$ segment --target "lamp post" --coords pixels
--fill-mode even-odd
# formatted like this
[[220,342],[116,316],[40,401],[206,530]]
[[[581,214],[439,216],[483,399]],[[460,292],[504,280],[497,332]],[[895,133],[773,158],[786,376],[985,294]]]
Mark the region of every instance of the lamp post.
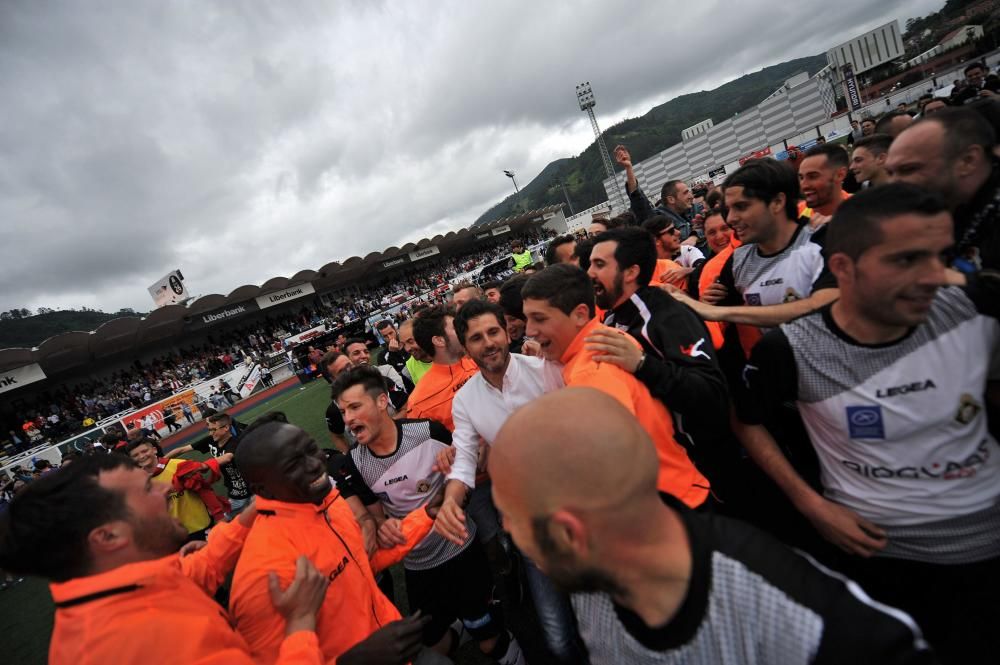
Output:
[[515,173],[510,170],[504,170],[505,176],[511,179],[514,187],[516,196],[516,200],[515,209],[520,208],[520,200],[519,189],[516,180]]
[[596,104],[595,96],[589,81],[576,86],[576,91],[580,109],[588,114],[598,145],[598,149],[607,175],[612,181],[612,185],[619,205],[623,210],[627,207],[614,172],[613,163],[607,149],[593,109]]

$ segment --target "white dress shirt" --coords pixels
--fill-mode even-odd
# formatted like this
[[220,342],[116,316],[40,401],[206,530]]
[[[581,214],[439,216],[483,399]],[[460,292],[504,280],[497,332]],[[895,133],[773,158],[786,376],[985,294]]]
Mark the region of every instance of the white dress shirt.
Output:
[[454,396],[452,407],[452,414],[455,426],[452,442],[456,450],[456,458],[448,478],[458,480],[474,489],[478,458],[479,438],[491,446],[500,429],[513,411],[547,392],[563,387],[564,383],[561,374],[561,366],[539,358],[513,353],[503,379],[503,391],[499,390],[489,383],[481,372],[474,374]]

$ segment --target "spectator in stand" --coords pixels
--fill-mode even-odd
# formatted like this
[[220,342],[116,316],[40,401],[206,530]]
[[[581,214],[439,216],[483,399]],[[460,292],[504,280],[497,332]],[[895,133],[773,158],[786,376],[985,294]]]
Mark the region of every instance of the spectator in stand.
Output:
[[523,242],[517,239],[512,245],[512,253],[511,255],[514,262],[514,272],[522,272],[526,267],[532,265],[532,258],[529,250],[526,249]]

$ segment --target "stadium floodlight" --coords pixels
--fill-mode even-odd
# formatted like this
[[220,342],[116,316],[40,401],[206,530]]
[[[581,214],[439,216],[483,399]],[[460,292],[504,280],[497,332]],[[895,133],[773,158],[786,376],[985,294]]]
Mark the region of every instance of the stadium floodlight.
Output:
[[587,81],[576,86],[576,92],[580,108],[588,114],[598,145],[598,149],[608,178],[612,179],[615,193],[621,209],[625,210],[626,204],[614,173],[614,168],[593,110],[596,104],[595,98],[591,84]]
[[512,182],[515,189],[516,202],[515,205],[515,211],[520,205],[520,198],[519,189],[516,180],[514,171],[509,170],[504,170],[503,172],[506,177],[510,178]]

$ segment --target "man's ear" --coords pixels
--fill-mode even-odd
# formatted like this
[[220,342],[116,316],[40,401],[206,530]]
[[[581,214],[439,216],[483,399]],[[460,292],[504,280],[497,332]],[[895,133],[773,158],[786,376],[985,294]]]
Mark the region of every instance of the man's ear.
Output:
[[587,529],[583,522],[574,514],[566,510],[557,510],[549,520],[547,526],[550,538],[560,552],[571,553],[577,559],[587,559],[590,547],[586,537]]
[[583,303],[581,303],[574,308],[570,313],[570,318],[575,325],[582,327],[588,323],[593,317],[587,305]]
[[839,285],[853,282],[854,269],[855,265],[852,259],[842,252],[838,252],[829,257],[828,266],[831,272],[836,278]]
[[87,541],[91,552],[95,554],[110,554],[120,550],[133,542],[133,528],[126,520],[116,520],[98,526],[91,530],[87,537]]
[[634,265],[630,266],[623,271],[623,278],[626,283],[633,282],[637,282],[640,269],[637,264],[632,264]]
[[379,410],[387,410],[389,402],[389,398],[387,393],[380,393],[376,398],[376,405]]
[[447,348],[447,341],[445,336],[432,336],[432,342],[436,348]]

